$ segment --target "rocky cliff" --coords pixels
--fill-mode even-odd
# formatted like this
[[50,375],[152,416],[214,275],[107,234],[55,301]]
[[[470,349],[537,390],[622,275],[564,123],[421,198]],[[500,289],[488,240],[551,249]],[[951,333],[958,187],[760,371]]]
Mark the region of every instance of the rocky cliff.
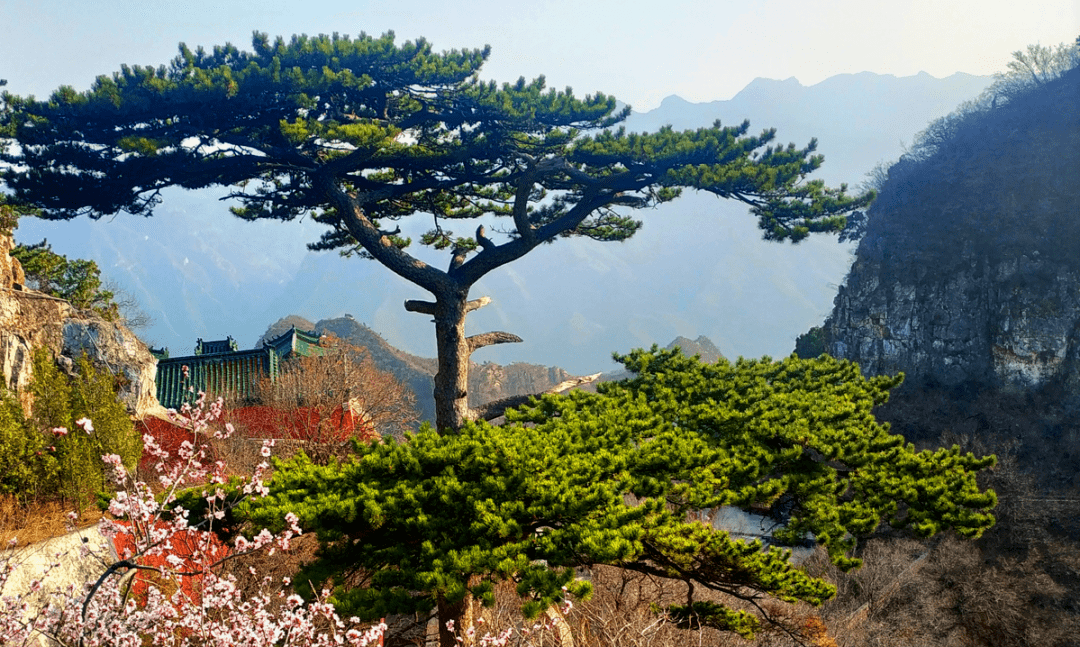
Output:
[[1032,95],[959,122],[941,144],[921,159],[906,159],[893,166],[874,206],[850,273],[823,328],[825,351],[858,362],[867,374],[906,372],[909,384],[936,384],[948,387],[977,384],[1019,393],[1054,388],[1065,396],[1080,385],[1080,190],[1080,71],[1076,70]]
[[34,348],[46,347],[66,370],[74,371],[74,360],[86,353],[93,362],[116,375],[122,401],[133,415],[140,417],[160,409],[155,396],[154,380],[156,369],[156,361],[145,346],[125,327],[72,307],[70,303],[24,288],[20,266],[9,255],[14,243],[10,236],[0,235],[0,375],[6,388],[17,393],[26,410],[32,405],[27,389],[32,378],[31,356]]

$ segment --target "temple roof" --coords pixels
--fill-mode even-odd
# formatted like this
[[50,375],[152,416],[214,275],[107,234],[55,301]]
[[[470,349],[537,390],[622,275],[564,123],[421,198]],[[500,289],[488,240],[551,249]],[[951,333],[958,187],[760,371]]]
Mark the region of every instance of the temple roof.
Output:
[[194,352],[196,356],[221,354],[224,353],[235,352],[239,350],[237,342],[229,335],[225,340],[209,341],[204,341],[200,338],[197,340]]
[[224,340],[206,341],[197,339],[194,355],[183,357],[159,357],[156,378],[157,397],[162,406],[169,408],[179,408],[184,401],[193,400],[193,394],[203,390],[213,397],[231,395],[247,396],[252,393],[256,382],[263,377],[277,378],[280,362],[292,356],[307,356],[324,353],[324,349],[319,346],[320,337],[312,331],[301,331],[294,328],[254,349],[239,350],[237,342],[230,336]]
[[325,351],[319,346],[321,336],[312,331],[302,331],[293,326],[289,330],[275,338],[263,342],[263,346],[272,348],[284,359],[293,354],[304,356],[309,356],[315,354],[321,354]]

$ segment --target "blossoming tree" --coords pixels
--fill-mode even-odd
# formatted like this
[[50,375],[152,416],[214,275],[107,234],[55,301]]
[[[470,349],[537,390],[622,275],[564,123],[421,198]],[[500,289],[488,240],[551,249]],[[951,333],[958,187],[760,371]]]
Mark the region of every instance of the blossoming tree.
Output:
[[[146,451],[158,461],[155,466],[163,492],[156,493],[148,484],[135,480],[116,453],[103,456],[117,490],[107,509],[117,520],[103,520],[100,530],[114,541],[120,553],[96,581],[82,586],[73,583],[49,596],[44,604],[31,605],[31,597],[40,592],[49,569],[31,582],[30,590],[14,593],[3,590],[17,564],[11,553],[0,555],[0,642],[6,647],[28,647],[46,642],[64,647],[144,645],[158,647],[259,647],[348,645],[358,647],[378,644],[385,624],[363,625],[357,618],[342,619],[324,595],[308,602],[289,590],[289,580],[275,582],[263,577],[258,591],[242,590],[234,577],[219,569],[226,559],[261,550],[288,550],[291,538],[300,532],[295,515],[285,514],[286,529],[277,534],[264,530],[251,537],[237,536],[232,546],[222,545],[213,527],[236,501],[268,493],[262,477],[269,465],[264,461],[249,480],[228,486],[234,498],[225,500],[224,464],[208,462],[206,449],[186,442],[176,457],[164,452],[149,435],[144,438]],[[200,405],[185,410],[185,421],[198,438],[229,433],[209,430],[208,423],[220,414],[220,401],[205,408]],[[195,486],[204,505],[201,517],[194,520],[185,508],[176,506],[177,495],[184,486]],[[92,421],[82,418],[77,423],[82,430],[92,430]],[[270,441],[262,449],[264,458],[270,457]],[[81,558],[102,558],[85,554]]]

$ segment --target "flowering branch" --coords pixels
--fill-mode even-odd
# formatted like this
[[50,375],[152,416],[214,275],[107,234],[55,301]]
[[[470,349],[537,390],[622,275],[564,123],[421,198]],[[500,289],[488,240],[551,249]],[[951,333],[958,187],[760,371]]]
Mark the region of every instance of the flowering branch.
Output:
[[[241,499],[230,501],[225,492],[225,466],[223,462],[208,463],[206,446],[184,442],[174,459],[146,434],[144,451],[158,460],[154,466],[164,493],[156,496],[148,484],[130,475],[118,455],[102,456],[118,489],[107,509],[118,521],[105,520],[98,526],[103,535],[116,544],[121,558],[107,567],[94,583],[72,584],[53,594],[45,605],[35,605],[32,596],[41,592],[44,577],[33,580],[29,592],[0,597],[0,632],[6,645],[35,645],[39,635],[62,647],[97,647],[139,645],[170,647],[251,647],[296,645],[364,647],[380,643],[386,625],[365,626],[355,617],[343,620],[327,600],[328,591],[309,603],[291,591],[289,577],[277,584],[265,576],[256,590],[241,590],[234,576],[217,572],[225,560],[257,551],[289,550],[291,539],[301,533],[296,515],[286,515],[287,529],[276,535],[265,529],[250,539],[240,535],[229,548],[213,532],[213,525],[244,498],[269,494],[262,477],[269,466],[264,460],[240,489]],[[183,423],[195,436],[223,438],[234,432],[229,424],[224,431],[211,431],[210,424],[221,416],[221,399],[206,406],[204,394],[192,405],[186,405],[173,418]],[[214,488],[202,494],[208,506],[205,518],[189,524],[189,511],[176,503],[181,486],[202,484]],[[169,596],[155,582],[143,579],[124,585],[129,575],[142,571],[156,572],[165,583],[176,582],[176,590]],[[0,593],[15,568],[10,556],[0,562]],[[92,422],[84,418],[76,423],[89,434],[93,429]],[[271,454],[272,441],[265,442],[260,452],[265,459]],[[124,570],[122,578],[111,577]]]

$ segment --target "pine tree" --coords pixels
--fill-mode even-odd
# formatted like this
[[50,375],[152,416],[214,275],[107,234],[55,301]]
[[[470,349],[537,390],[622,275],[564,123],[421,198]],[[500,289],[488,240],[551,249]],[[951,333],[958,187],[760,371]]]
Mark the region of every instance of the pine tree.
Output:
[[[257,524],[278,528],[289,511],[299,515],[305,528],[318,532],[320,553],[294,578],[315,588],[334,583],[333,601],[343,613],[369,618],[437,609],[441,628],[452,618],[462,627],[474,600],[490,605],[495,582],[514,580],[526,614],[536,614],[568,593],[587,596],[589,584],[575,580],[574,567],[605,564],[693,584],[692,591],[725,593],[747,601],[768,597],[819,604],[833,595],[833,587],[790,564],[788,550],[737,540],[701,520],[703,512],[723,505],[767,510],[787,521],[775,541],[790,544],[813,538],[842,569],[860,565],[852,553],[858,540],[886,522],[924,537],[947,529],[975,538],[993,524],[994,493],[979,491],[974,474],[995,461],[961,453],[958,448],[919,452],[875,421],[871,411],[902,378],[863,378],[855,364],[830,358],[705,363],[655,348],[619,358],[637,376],[627,382],[602,384],[598,392],[545,397],[508,415],[503,427],[472,421],[453,434],[440,435],[428,428],[402,443],[359,444],[350,462],[318,466],[302,456],[277,465],[270,496],[246,511]],[[667,611],[688,627],[710,627],[752,636],[761,619],[755,614],[696,597]],[[453,645],[453,636],[442,630],[443,645]]]
[[55,457],[55,468],[50,470],[53,480],[44,489],[74,503],[80,509],[94,499],[109,483],[100,457],[105,454],[118,454],[128,469],[134,469],[142,453],[142,441],[123,405],[117,398],[114,379],[94,366],[84,354],[76,363],[79,372],[74,376],[68,376],[61,372],[48,350],[40,346],[33,353],[33,378],[29,390],[33,397],[31,420],[35,432],[45,437],[51,446],[50,455]]
[[[465,337],[464,317],[490,300],[469,298],[470,289],[483,275],[561,237],[582,236],[601,241],[622,241],[634,235],[642,224],[629,213],[673,200],[687,187],[746,203],[768,239],[798,241],[813,232],[836,232],[844,226],[844,214],[867,205],[873,195],[850,196],[807,177],[823,163],[813,140],[805,147],[775,145],[775,130],[749,135],[749,123],[679,132],[669,128],[641,135],[613,129],[630,111],[617,109],[615,98],[600,93],[579,98],[570,90],[548,90],[544,78],[501,85],[477,79],[489,48],[435,53],[425,39],[396,44],[393,36],[297,36],[287,41],[256,33],[251,53],[227,44],[209,51],[184,47],[168,66],[126,67],[111,76],[100,76],[88,92],[61,87],[45,102],[5,95],[17,147],[7,148],[3,178],[21,203],[39,206],[42,218],[61,219],[117,213],[151,214],[164,187],[202,188],[215,185],[232,186],[233,213],[241,218],[288,220],[309,214],[329,228],[313,249],[336,249],[374,259],[433,295],[434,301],[406,301],[406,309],[434,317],[439,365],[436,378],[437,428],[456,429],[469,419],[467,373],[469,354],[484,346],[521,340],[501,331]],[[421,214],[435,223],[419,242],[448,252],[448,268],[440,270],[412,256],[394,221]],[[458,223],[488,216],[506,220],[505,232],[479,226],[473,235],[453,231]]]
[[76,308],[88,309],[109,321],[115,321],[119,316],[119,307],[114,298],[114,293],[104,288],[96,261],[81,259],[70,259],[53,251],[45,240],[40,243],[30,245],[20,244],[12,249],[11,256],[19,260],[25,273],[28,287],[68,301]]

